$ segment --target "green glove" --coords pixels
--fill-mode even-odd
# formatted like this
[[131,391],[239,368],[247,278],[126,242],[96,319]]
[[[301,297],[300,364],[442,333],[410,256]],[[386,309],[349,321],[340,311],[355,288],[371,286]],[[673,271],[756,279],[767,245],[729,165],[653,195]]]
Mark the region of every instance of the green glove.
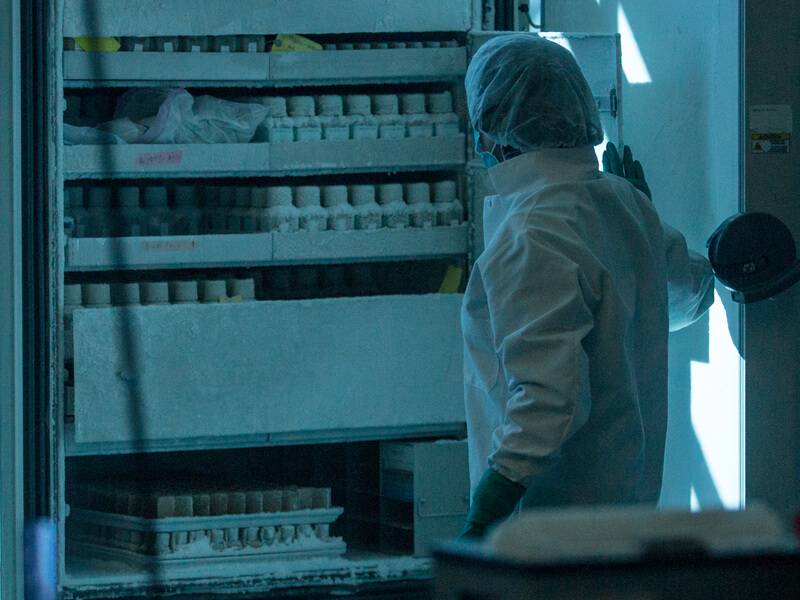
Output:
[[491,526],[504,519],[512,513],[526,492],[526,488],[518,483],[513,482],[490,467],[482,477],[473,495],[467,522],[458,539],[481,538]]
[[629,146],[624,146],[623,157],[621,160],[617,149],[614,144],[609,142],[606,149],[603,154],[603,163],[604,171],[626,179],[637,189],[645,194],[652,200],[651,192],[645,178],[643,168],[639,161],[634,161],[631,150]]

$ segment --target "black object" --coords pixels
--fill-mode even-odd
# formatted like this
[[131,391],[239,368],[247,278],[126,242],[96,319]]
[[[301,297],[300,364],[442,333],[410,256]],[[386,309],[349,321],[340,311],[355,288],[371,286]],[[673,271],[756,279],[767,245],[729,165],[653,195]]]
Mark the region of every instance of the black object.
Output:
[[800,261],[796,261],[796,247],[791,232],[781,220],[767,213],[754,212],[736,214],[724,221],[707,242],[709,258],[716,277],[731,291],[734,301],[741,303],[752,303],[772,297],[800,281]]

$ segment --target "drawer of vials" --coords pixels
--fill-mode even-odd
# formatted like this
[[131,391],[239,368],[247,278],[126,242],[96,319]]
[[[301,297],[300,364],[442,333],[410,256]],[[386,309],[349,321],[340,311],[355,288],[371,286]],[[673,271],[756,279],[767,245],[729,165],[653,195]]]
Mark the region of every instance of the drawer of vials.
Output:
[[347,549],[341,538],[331,537],[329,527],[344,511],[331,505],[331,492],[329,488],[266,485],[259,489],[252,488],[228,490],[212,486],[195,488],[189,484],[172,488],[140,487],[123,483],[80,485],[72,487],[68,496],[71,507],[68,523],[68,542],[92,554],[133,558],[155,556],[164,561],[239,556],[338,556]]

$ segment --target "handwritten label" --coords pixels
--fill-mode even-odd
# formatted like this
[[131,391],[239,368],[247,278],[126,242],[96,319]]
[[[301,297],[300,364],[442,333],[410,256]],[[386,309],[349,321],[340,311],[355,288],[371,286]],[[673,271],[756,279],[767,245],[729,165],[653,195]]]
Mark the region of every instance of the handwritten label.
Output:
[[198,245],[198,241],[194,240],[161,240],[157,241],[145,241],[141,243],[141,251],[192,251],[197,249]]
[[138,153],[135,160],[135,166],[140,167],[146,167],[164,165],[169,165],[180,164],[182,161],[182,150],[174,150],[168,151],[146,153]]

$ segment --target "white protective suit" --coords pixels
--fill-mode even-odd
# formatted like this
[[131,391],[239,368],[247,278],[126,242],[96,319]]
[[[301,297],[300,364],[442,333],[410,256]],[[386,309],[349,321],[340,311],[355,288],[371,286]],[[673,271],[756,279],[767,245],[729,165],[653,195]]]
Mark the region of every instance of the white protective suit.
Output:
[[625,180],[599,171],[594,148],[588,146],[527,152],[488,170],[498,194],[486,198],[484,208],[485,251],[476,261],[465,294],[461,318],[465,343],[465,388],[472,491],[488,466],[528,489],[521,507],[607,503],[657,502],[661,489],[667,421],[667,331],[687,325],[701,316],[713,301],[713,276],[708,260],[688,250],[681,234],[661,222],[650,200]]

